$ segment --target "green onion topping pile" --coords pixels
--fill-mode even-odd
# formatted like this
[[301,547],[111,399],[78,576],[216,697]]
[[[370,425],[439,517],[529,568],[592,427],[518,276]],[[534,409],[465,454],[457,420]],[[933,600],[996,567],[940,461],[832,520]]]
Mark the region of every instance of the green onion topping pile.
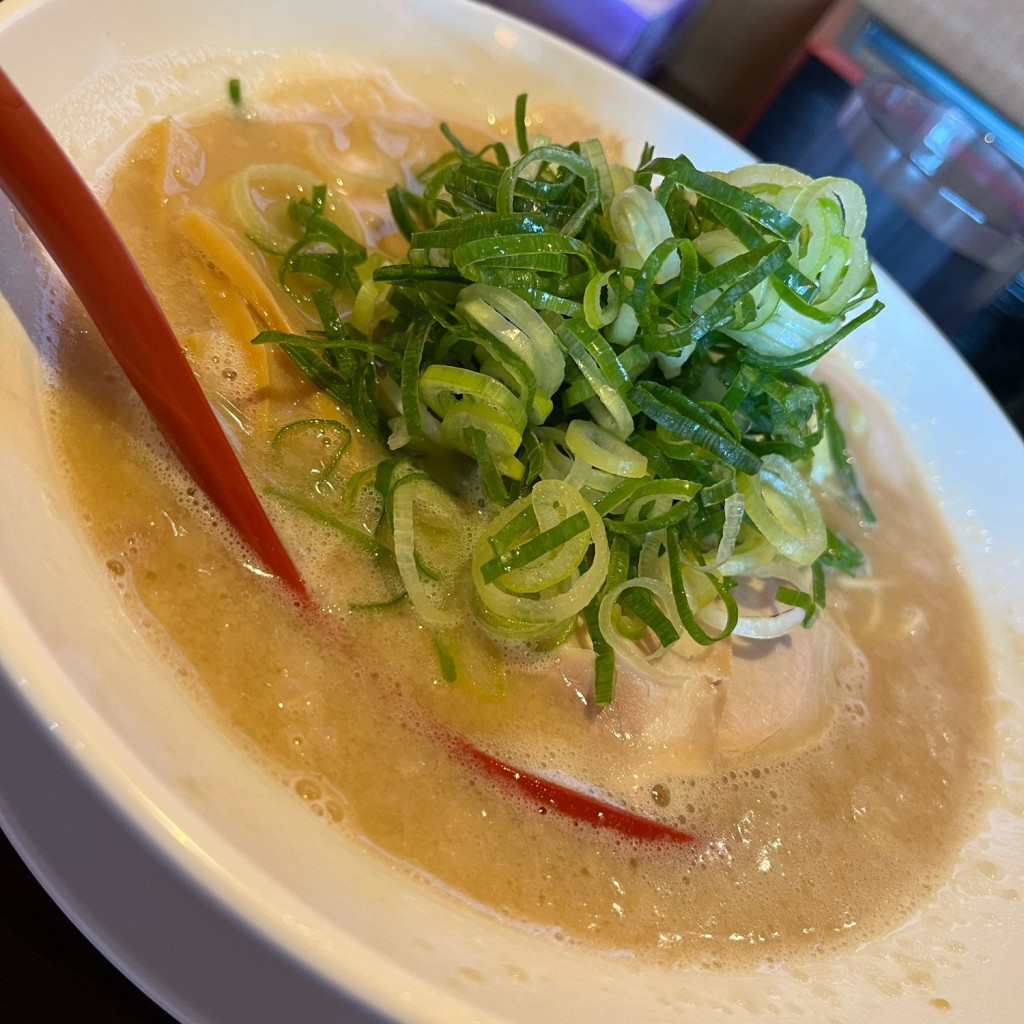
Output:
[[[469,613],[493,637],[552,644],[584,628],[596,654],[596,702],[612,698],[616,654],[659,676],[658,657],[685,633],[701,645],[735,634],[767,639],[811,623],[823,605],[825,570],[855,571],[863,560],[858,549],[827,528],[811,485],[826,488],[870,521],[871,513],[856,485],[827,387],[802,372],[880,308],[864,242],[865,201],[856,185],[841,178],[816,179],[775,165],[756,165],[725,173],[703,173],[684,156],[656,159],[648,148],[635,170],[610,163],[596,138],[565,146],[527,136],[524,96],[515,111],[518,157],[498,142],[472,153],[443,125],[452,148],[409,188],[397,183],[388,193],[395,222],[410,244],[406,258],[394,265],[347,236],[324,214],[325,188],[290,204],[299,239],[280,258],[281,284],[296,297],[304,280],[323,327],[307,337],[265,331],[255,341],[278,344],[313,382],[350,409],[357,427],[393,453],[349,484],[378,490],[383,511],[370,541],[396,562],[408,597],[423,620],[443,633]],[[428,555],[429,510],[452,500],[429,467],[454,461],[474,470],[492,518],[472,550],[442,569]],[[736,596],[768,579],[777,586],[769,612],[744,612]]]

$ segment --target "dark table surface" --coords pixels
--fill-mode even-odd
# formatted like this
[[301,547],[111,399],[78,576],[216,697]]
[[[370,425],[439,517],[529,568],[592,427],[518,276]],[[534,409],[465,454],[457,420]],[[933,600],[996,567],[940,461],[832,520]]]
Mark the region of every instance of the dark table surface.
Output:
[[5,837],[0,832],[0,1004],[3,1019],[11,1024],[77,1024],[91,1020],[108,1024],[169,1024],[174,1019],[156,1005],[99,953],[62,912],[36,880]]

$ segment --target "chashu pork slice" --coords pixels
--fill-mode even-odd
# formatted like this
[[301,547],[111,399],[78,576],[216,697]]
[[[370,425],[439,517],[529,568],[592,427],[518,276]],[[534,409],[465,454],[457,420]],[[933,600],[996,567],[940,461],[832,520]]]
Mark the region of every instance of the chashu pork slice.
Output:
[[718,749],[726,754],[741,754],[753,751],[770,756],[783,756],[820,739],[832,723],[839,688],[849,685],[863,672],[864,658],[843,630],[826,615],[809,629],[799,628],[776,640],[750,640],[738,637],[732,639],[731,666],[718,733]]
[[593,651],[566,647],[548,664],[546,675],[575,697],[578,727],[587,734],[579,738],[592,746],[595,771],[603,760],[626,768],[636,781],[701,772],[718,756],[784,756],[819,740],[831,726],[838,691],[864,672],[864,658],[839,625],[824,616],[810,629],[798,629],[778,640],[747,640],[738,636],[703,649],[685,637],[653,664],[654,673],[639,661],[618,663],[615,699],[606,708],[584,712],[583,703],[592,690]]
[[703,649],[685,638],[663,654],[650,667],[618,658],[614,701],[599,709],[593,705],[594,654],[591,649],[569,646],[562,648],[544,667],[545,686],[553,684],[563,694],[564,707],[576,707],[569,720],[576,760],[588,778],[600,787],[612,775],[643,785],[670,769],[676,774],[698,773],[708,765],[717,752],[717,733],[724,702],[723,681],[727,678],[730,655],[727,643]]

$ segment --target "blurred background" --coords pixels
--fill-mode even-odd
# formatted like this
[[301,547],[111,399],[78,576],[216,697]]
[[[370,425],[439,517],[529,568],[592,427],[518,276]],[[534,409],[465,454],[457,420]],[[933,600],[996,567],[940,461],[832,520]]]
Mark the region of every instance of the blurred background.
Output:
[[486,0],[581,45],[644,78],[744,144],[759,160],[789,164],[813,176],[836,174],[854,178],[866,192],[869,210],[868,242],[874,259],[896,278],[965,357],[1023,433],[1024,418],[1024,0],[721,0]]

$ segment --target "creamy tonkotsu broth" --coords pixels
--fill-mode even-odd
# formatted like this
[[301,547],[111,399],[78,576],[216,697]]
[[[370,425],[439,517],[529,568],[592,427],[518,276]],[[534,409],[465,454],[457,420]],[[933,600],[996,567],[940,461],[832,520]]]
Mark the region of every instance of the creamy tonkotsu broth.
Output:
[[[876,937],[907,919],[947,879],[959,849],[980,820],[990,744],[989,686],[976,617],[947,539],[885,413],[854,385],[840,383],[847,420],[870,421],[857,454],[881,526],[843,525],[871,560],[871,579],[832,580],[827,615],[812,631],[754,653],[741,642],[692,658],[694,684],[681,694],[627,678],[613,707],[599,712],[586,702],[586,654],[533,655],[498,652],[464,628],[467,667],[459,683],[443,683],[433,642],[408,606],[353,612],[349,605],[382,602],[396,587],[362,548],[268,495],[267,505],[327,613],[309,616],[255,571],[174,462],[104,347],[69,305],[61,331],[51,422],[69,485],[99,560],[137,623],[227,731],[345,841],[363,843],[412,873],[519,926],[592,947],[675,963],[735,966],[826,953]],[[108,205],[188,349],[200,379],[238,440],[251,475],[260,485],[277,486],[295,470],[268,441],[280,424],[306,416],[348,418],[274,355],[245,343],[264,326],[304,331],[314,323],[275,286],[273,271],[229,210],[233,177],[246,168],[265,168],[248,179],[271,224],[282,224],[282,174],[266,165],[296,165],[309,185],[326,180],[339,223],[374,246],[399,254],[382,188],[441,151],[435,118],[380,84],[320,83],[248,108],[155,123],[133,143],[114,168]],[[692,834],[690,843],[651,843],[546,813],[452,753],[451,734],[462,735],[511,764],[600,791],[605,798]],[[265,293],[222,274],[225,237],[241,254]],[[380,456],[357,435],[335,472],[339,482]],[[453,515],[452,545],[469,543],[480,525],[472,505]]]

